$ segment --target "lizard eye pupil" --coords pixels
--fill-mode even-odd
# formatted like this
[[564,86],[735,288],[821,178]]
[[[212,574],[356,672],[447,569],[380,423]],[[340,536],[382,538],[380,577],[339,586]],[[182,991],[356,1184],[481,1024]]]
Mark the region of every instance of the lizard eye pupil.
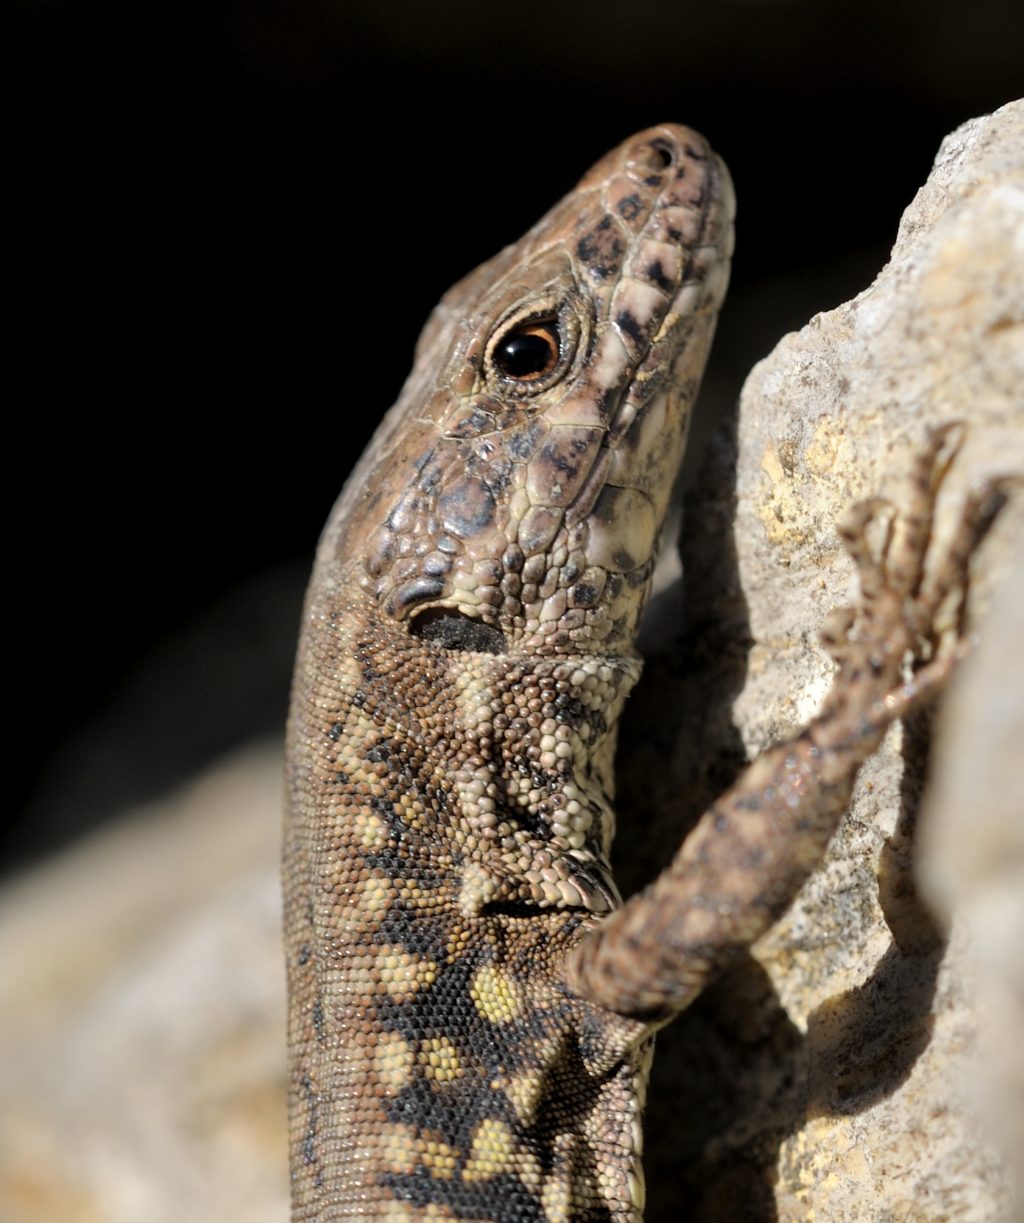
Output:
[[515,327],[507,333],[494,348],[493,360],[500,373],[506,378],[521,382],[529,382],[541,378],[555,368],[560,354],[560,342],[557,324],[553,321],[535,321]]

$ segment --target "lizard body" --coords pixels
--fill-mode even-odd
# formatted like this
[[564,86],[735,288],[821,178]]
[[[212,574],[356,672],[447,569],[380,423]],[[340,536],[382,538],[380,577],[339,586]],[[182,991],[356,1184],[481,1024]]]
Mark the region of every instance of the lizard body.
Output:
[[980,500],[966,516],[958,546],[931,588],[922,577],[933,501],[952,447],[945,433],[932,438],[916,473],[914,503],[892,548],[876,558],[863,541],[874,502],[847,529],[848,544],[862,574],[863,607],[836,627],[830,643],[840,671],[822,714],[801,736],[766,753],[700,823],[664,876],[623,908],[610,873],[612,764],[618,717],[640,667],[632,646],[687,425],[726,284],[732,244],[732,195],[726,171],[701,137],[669,124],[639,134],[608,155],[531,232],[451,289],[426,326],[407,384],[345,488],[323,534],[304,615],[289,727],[285,875],[293,1220],[474,1220],[480,1223],[635,1223],[643,1209],[641,1113],[652,1034],[783,910],[821,854],[847,800],[856,770],[891,722],[941,681],[951,665],[948,652],[901,686],[904,657],[919,653],[939,601],[961,585],[967,555],[991,512]]

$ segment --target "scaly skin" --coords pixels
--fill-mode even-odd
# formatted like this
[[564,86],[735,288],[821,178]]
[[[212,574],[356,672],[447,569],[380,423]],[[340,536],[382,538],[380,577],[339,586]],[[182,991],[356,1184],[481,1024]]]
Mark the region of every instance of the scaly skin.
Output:
[[[474,1220],[489,1223],[634,1223],[642,1213],[641,1112],[652,1034],[784,908],[819,857],[845,805],[856,770],[892,721],[943,678],[953,655],[942,655],[901,689],[903,659],[926,648],[935,601],[921,581],[933,502],[950,446],[937,434],[919,464],[911,525],[881,559],[862,543],[872,505],[847,532],[865,583],[864,605],[832,637],[840,673],[823,713],[801,737],[766,754],[702,821],[665,875],[623,909],[607,864],[613,830],[611,765],[618,718],[640,666],[632,647],[689,418],[726,284],[732,241],[732,197],[726,170],[696,133],[668,124],[637,135],[605,158],[528,234],[454,287],[428,321],[406,386],[345,488],[322,537],[304,616],[289,728],[285,884],[288,969],[293,1220]],[[968,556],[987,514],[976,507],[956,557]],[[962,586],[964,564],[955,558],[944,567],[946,587]]]

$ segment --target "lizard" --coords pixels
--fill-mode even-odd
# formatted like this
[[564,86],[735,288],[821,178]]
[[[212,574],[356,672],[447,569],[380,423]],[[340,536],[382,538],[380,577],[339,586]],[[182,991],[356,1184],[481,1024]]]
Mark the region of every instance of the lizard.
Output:
[[661,876],[623,905],[611,873],[613,762],[619,716],[641,667],[634,645],[677,467],[728,278],[735,204],[727,168],[696,131],[666,123],[635,135],[606,156],[529,233],[451,288],[426,323],[406,385],[348,480],[322,534],[303,616],[288,731],[284,882],[289,1011],[289,1100],[293,1222],[355,1219],[492,1223],[635,1223],[643,1217],[642,1114],[654,1034],[781,914],[820,859],[849,799],[856,773],[892,723],[938,692],[965,647],[934,630],[940,606],[965,594],[968,560],[999,508],[990,485],[969,498],[946,554],[930,559],[932,510],[963,431],[955,424],[932,432],[918,457],[904,514],[876,498],[856,506],[839,530],[860,577],[860,602],[827,623],[822,638],[838,669],[821,711],[804,730],[759,756],[705,814]]

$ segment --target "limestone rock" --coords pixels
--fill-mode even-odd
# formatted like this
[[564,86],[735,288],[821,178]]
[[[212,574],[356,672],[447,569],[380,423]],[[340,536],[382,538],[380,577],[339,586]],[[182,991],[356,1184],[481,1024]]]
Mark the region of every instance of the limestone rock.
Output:
[[1019,772],[1024,733],[1024,546],[1020,547],[995,595],[977,651],[964,667],[961,681],[951,693],[940,720],[926,821],[922,829],[919,876],[923,894],[946,921],[963,930],[970,958],[963,966],[965,980],[971,985],[979,1055],[963,1065],[964,1088],[1016,1179],[1017,1201],[1024,1204],[1024,1003],[1024,797]]
[[0,900],[0,1027],[4,1032],[3,1087],[0,1097],[0,1217],[7,1223],[217,1223],[232,1219],[276,1223],[288,1217],[284,1094],[284,983],[277,862],[280,827],[280,748],[244,751],[186,790],[93,836],[89,841],[8,886]]
[[[977,1124],[976,1081],[984,991],[976,993],[973,966],[982,939],[989,984],[1006,981],[1000,1042],[1013,1036],[1017,1095],[1001,1103],[1000,1123],[1023,1133],[1019,1032],[1024,1030],[1020,852],[1024,806],[1014,772],[1021,749],[1023,636],[1005,627],[987,678],[964,684],[943,735],[932,748],[927,716],[895,728],[869,764],[827,857],[784,920],[739,965],[660,1038],[651,1090],[649,1219],[826,1221],[1005,1221],[1014,1215],[1008,1157]],[[865,292],[785,338],[746,381],[735,436],[718,439],[688,509],[684,548],[687,631],[686,661],[656,663],[637,702],[656,712],[655,725],[631,730],[624,741],[621,835],[628,841],[631,815],[648,803],[648,819],[661,828],[683,794],[691,821],[748,757],[807,722],[829,685],[832,667],[816,638],[830,608],[851,602],[853,570],[834,527],[850,502],[877,493],[899,504],[910,465],[929,428],[955,418],[967,422],[967,439],[943,490],[937,534],[947,537],[969,485],[989,475],[1024,471],[1024,103],[1017,102],[955,131],[942,145],[932,174],[904,216],[890,262]],[[975,567],[969,609],[971,625],[987,635],[985,611],[1014,565],[1016,544],[1024,535],[1024,496],[1017,496],[986,541]],[[936,922],[915,889],[916,829],[935,820],[928,895],[942,893],[951,929]],[[939,767],[931,792],[920,799],[930,753]],[[669,699],[682,713],[670,728],[663,717]],[[1020,623],[1021,594],[1002,595]],[[983,835],[988,845],[973,858],[965,846]],[[652,790],[652,752],[665,760]],[[982,754],[969,730],[973,725],[991,750]]]

